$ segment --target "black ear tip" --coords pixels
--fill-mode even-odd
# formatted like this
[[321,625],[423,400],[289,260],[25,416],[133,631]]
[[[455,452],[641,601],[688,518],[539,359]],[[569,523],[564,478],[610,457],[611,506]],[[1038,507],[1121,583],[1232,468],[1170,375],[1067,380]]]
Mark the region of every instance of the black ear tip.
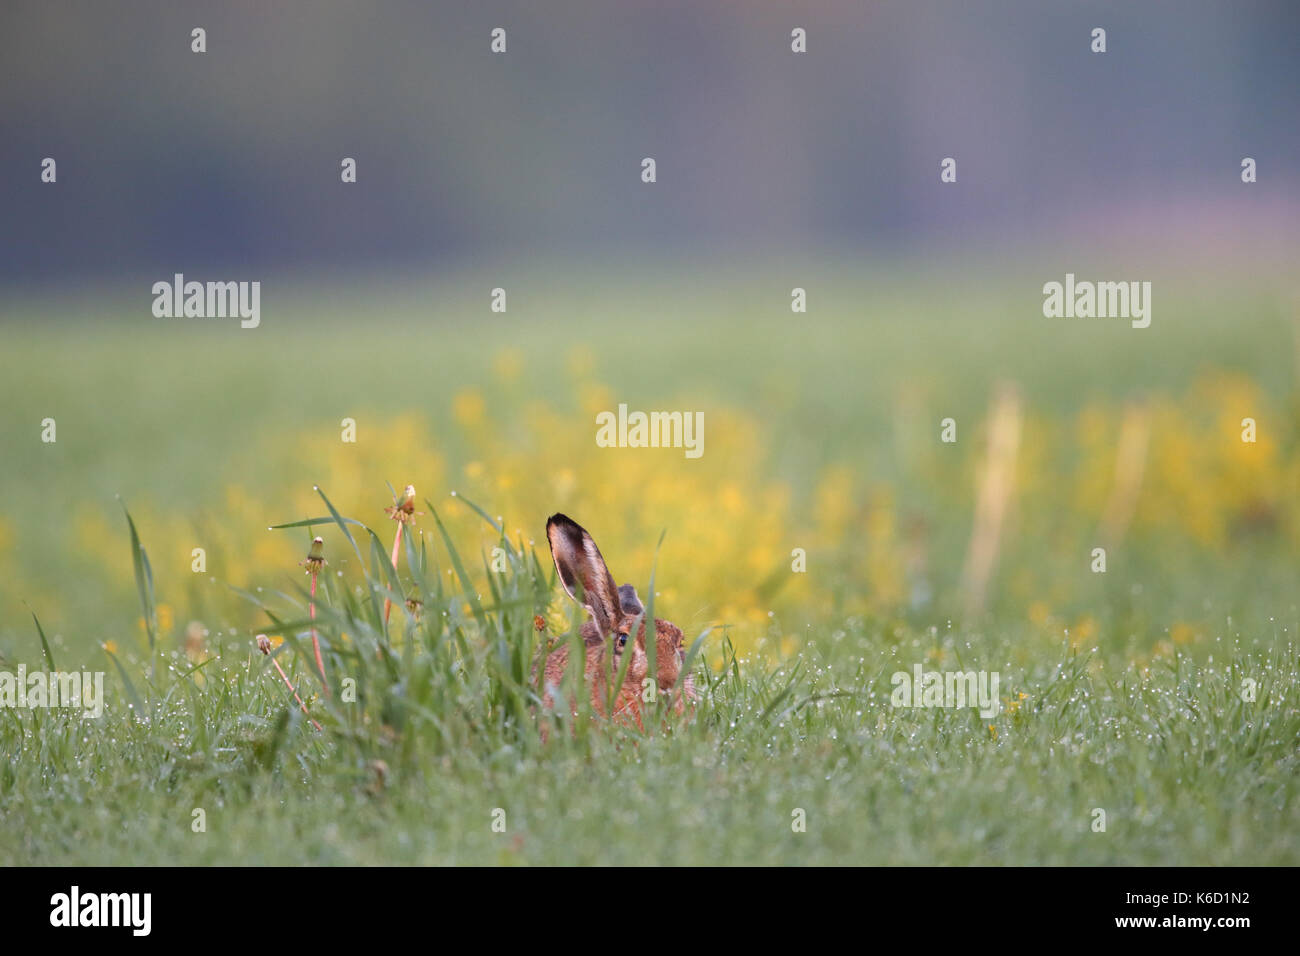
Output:
[[548,534],[553,527],[558,528],[567,535],[572,536],[581,537],[583,530],[577,523],[567,516],[561,513],[556,513],[547,519],[547,528]]

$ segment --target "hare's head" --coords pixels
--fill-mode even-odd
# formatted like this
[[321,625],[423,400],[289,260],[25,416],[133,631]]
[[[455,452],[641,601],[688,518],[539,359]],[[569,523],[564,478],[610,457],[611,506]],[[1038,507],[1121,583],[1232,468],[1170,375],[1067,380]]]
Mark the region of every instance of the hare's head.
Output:
[[[627,681],[639,686],[648,669],[645,641],[645,610],[632,584],[617,585],[593,539],[587,531],[562,513],[547,519],[547,536],[561,583],[567,593],[586,607],[589,617],[580,630],[588,645],[612,641],[615,666],[621,666],[621,655],[629,652],[634,655],[628,667]],[[657,686],[661,692],[670,692],[677,682],[684,656],[682,631],[670,622],[656,619],[654,625],[656,656]]]

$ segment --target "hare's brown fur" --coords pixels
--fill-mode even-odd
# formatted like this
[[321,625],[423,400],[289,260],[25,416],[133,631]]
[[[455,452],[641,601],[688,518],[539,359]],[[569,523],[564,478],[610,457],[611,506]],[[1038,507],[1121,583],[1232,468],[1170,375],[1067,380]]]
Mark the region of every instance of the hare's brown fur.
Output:
[[[617,587],[590,535],[568,517],[557,514],[547,521],[547,534],[562,586],[576,600],[575,587],[581,586],[581,598],[590,615],[580,628],[584,680],[595,714],[642,723],[643,683],[648,674],[648,657],[646,653],[644,610],[631,585]],[[655,618],[656,692],[674,713],[681,714],[695,698],[694,685],[689,675],[679,683],[684,654],[683,633],[675,624]],[[546,655],[543,671],[542,701],[547,710],[554,706],[552,688],[564,688],[563,680],[571,654],[571,645],[566,642]],[[609,683],[616,679],[623,665],[622,654],[633,655],[615,699],[612,714],[608,713]],[[630,632],[637,625],[635,637]]]

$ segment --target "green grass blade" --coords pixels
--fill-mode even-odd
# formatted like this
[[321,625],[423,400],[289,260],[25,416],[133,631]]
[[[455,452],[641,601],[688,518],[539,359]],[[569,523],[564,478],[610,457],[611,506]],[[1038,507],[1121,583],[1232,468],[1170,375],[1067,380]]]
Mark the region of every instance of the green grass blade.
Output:
[[485,613],[472,582],[451,539],[435,509],[426,498],[426,503],[437,525],[449,554],[455,572],[464,590],[464,596],[469,603],[474,616],[485,636],[489,631]]
[[[373,562],[383,569],[382,576],[391,592],[401,595],[401,589],[396,568],[391,563],[391,554],[373,530],[367,528],[371,543]],[[408,536],[404,534],[404,538]]]
[[106,647],[102,647],[105,653],[113,663],[123,682],[126,693],[134,708],[136,714],[139,719],[146,719],[146,712],[139,696],[125,669],[115,654]]
[[[634,648],[625,646],[619,654],[620,662],[615,682],[607,689],[607,713],[613,716],[615,712],[614,708],[619,693],[624,683],[634,655]],[[607,645],[608,651],[612,656],[616,649],[616,641],[607,637]],[[637,623],[634,621],[634,629],[630,632],[635,635]]]
[[347,518],[340,518],[336,516],[323,516],[303,520],[269,526],[268,530],[288,529],[334,523],[340,521],[350,524],[365,527],[364,523],[355,519]]
[[157,625],[154,603],[152,573],[132,517],[123,502],[123,509],[129,525],[131,539],[132,559],[139,598],[143,610],[149,647],[151,655],[155,646]]
[[329,500],[321,488],[317,485],[315,489],[326,505],[333,520],[343,532],[353,549],[359,563],[364,567],[364,562],[356,542],[347,526],[352,523],[365,527],[363,523],[350,519],[346,519],[341,516]]
[[48,667],[51,672],[57,670],[50,648],[42,627],[35,613],[31,612],[35,623]]
[[453,491],[452,496],[463,502],[483,518],[499,535],[503,533],[502,526],[496,521],[483,509],[471,500]]
[[654,609],[657,565],[659,554],[667,532],[665,527],[656,546],[648,588],[646,607],[646,637],[645,642],[647,661],[647,676],[654,681],[656,706],[659,692],[658,683],[657,656],[657,628],[655,622]]
[[712,627],[706,627],[704,631],[700,633],[692,643],[684,659],[680,672],[680,680],[684,680],[690,673],[698,653],[704,641],[711,631]]

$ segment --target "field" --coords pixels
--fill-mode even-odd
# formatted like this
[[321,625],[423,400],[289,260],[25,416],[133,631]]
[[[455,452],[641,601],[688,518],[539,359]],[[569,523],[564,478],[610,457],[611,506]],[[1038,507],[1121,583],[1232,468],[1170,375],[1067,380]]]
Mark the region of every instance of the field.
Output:
[[[1283,268],[1157,273],[1154,321],[1043,319],[1041,286],[1057,269],[821,261],[768,267],[541,268],[511,281],[508,313],[487,311],[493,276],[468,272],[264,293],[261,329],[215,320],[153,320],[137,299],[110,289],[5,304],[0,362],[0,669],[105,672],[105,714],[0,707],[0,863],[470,863],[1299,864],[1296,557],[1300,542],[1300,433],[1295,298]],[[654,594],[653,612],[685,630],[701,695],[693,719],[637,727],[537,715],[530,666],[539,640],[562,639],[578,619],[556,582],[542,528],[556,510],[590,528],[615,574]],[[595,413],[618,407],[703,411],[705,452],[596,447]],[[923,670],[996,672],[998,711],[893,706],[893,674]],[[422,512],[392,569],[392,490],[410,482]],[[314,603],[302,563],[314,533],[324,537],[326,564]],[[322,731],[301,714],[256,635],[263,634]],[[311,651],[311,603],[333,691],[324,695]],[[792,286],[809,288],[809,314],[790,314]]]

